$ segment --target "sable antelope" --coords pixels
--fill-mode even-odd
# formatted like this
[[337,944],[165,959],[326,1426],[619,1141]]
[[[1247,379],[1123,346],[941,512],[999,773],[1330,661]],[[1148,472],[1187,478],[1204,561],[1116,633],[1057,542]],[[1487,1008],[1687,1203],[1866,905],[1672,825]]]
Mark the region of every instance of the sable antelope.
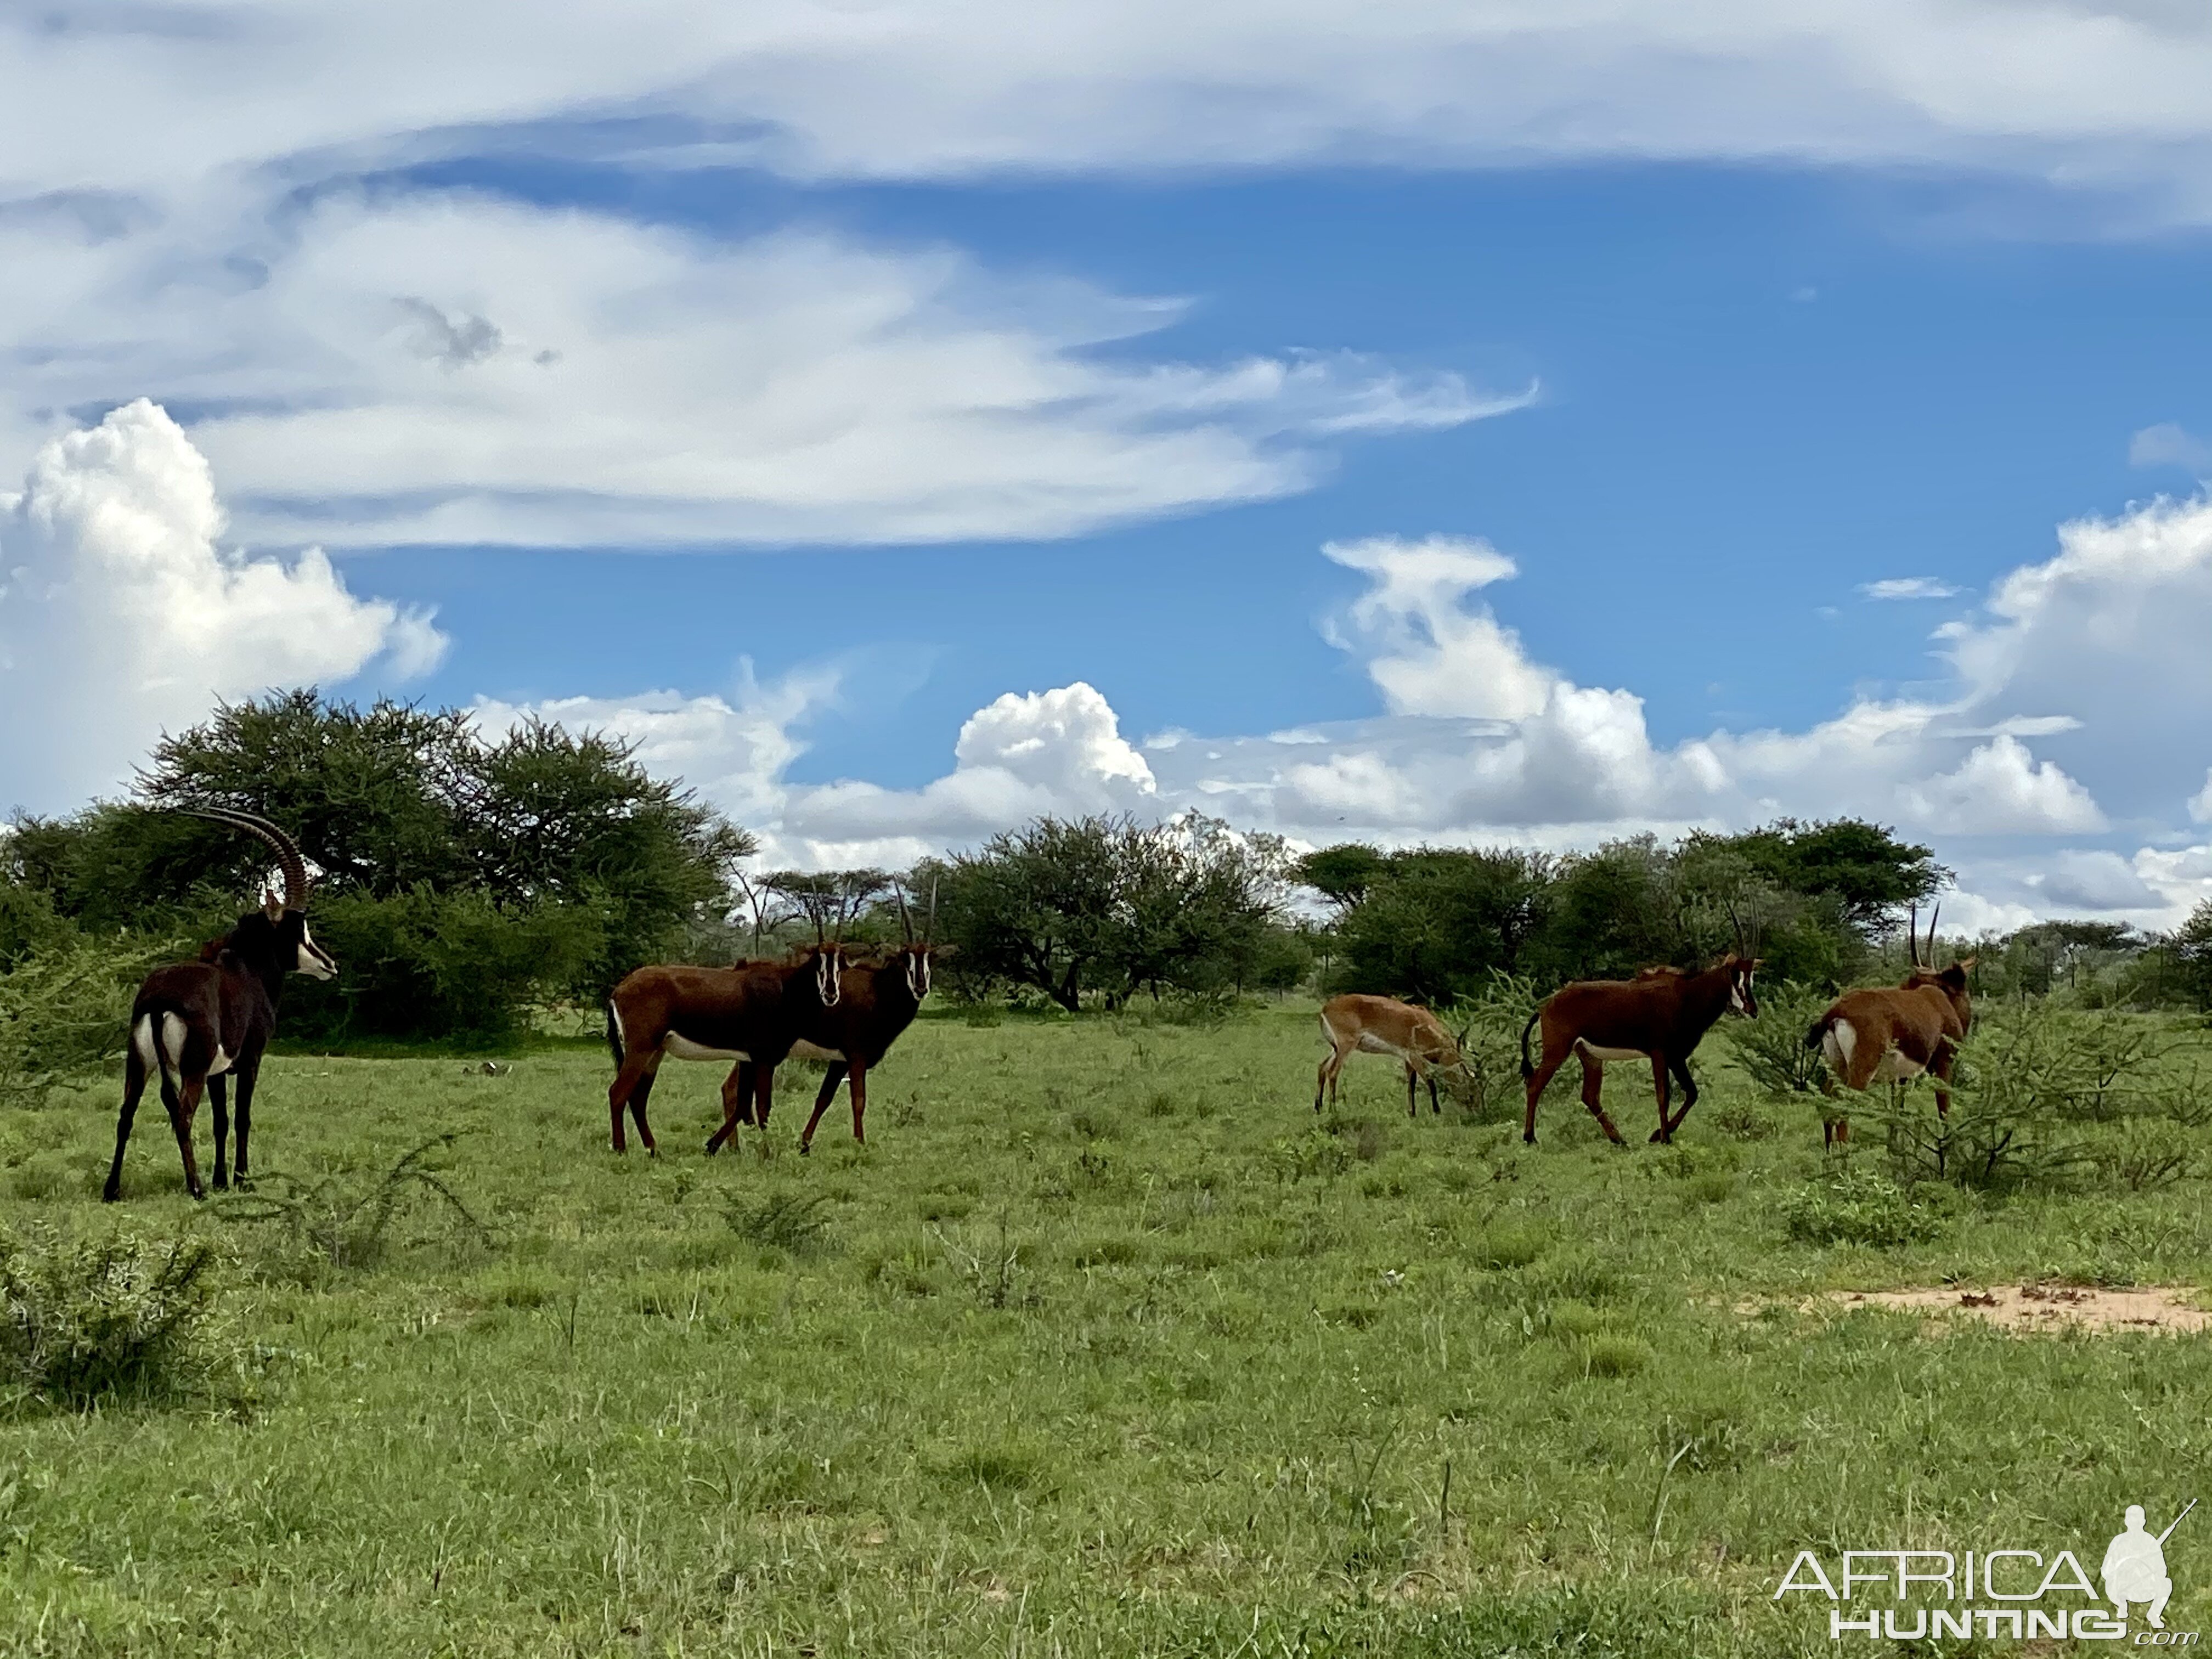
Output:
[[[1523,1142],[1534,1143],[1537,1105],[1546,1085],[1571,1055],[1580,1058],[1583,1073],[1582,1100],[1611,1141],[1623,1140],[1601,1104],[1602,1066],[1606,1061],[1644,1058],[1651,1063],[1660,1123],[1650,1139],[1668,1143],[1698,1096],[1688,1060],[1707,1030],[1729,1009],[1753,1018],[1758,1012],[1753,983],[1759,960],[1748,953],[1739,926],[1737,949],[1700,973],[1668,968],[1647,969],[1628,981],[1598,981],[1571,982],[1548,997],[1527,1023],[1521,1037],[1522,1072],[1527,1088]],[[1684,1086],[1681,1109],[1669,1118],[1669,1073]],[[1541,1062],[1531,1063],[1528,1036],[1540,1024],[1543,1030]]]
[[1443,1075],[1455,1095],[1477,1091],[1480,1084],[1464,1052],[1471,1025],[1455,1036],[1430,1011],[1405,1002],[1375,995],[1348,994],[1332,998],[1319,1012],[1322,1034],[1332,1048],[1317,1072],[1315,1111],[1322,1110],[1324,1091],[1332,1103],[1337,1099],[1339,1073],[1346,1058],[1355,1051],[1394,1056],[1404,1064],[1410,1116],[1418,1117],[1417,1083],[1426,1082],[1433,1113],[1440,1113],[1437,1079]]
[[[906,942],[884,959],[848,965],[841,975],[840,994],[834,1006],[808,1007],[800,1036],[789,1052],[794,1056],[826,1060],[829,1066],[799,1142],[804,1156],[841,1083],[848,1078],[854,1141],[863,1145],[866,1075],[910,1024],[931,989],[932,961],[952,951],[933,942],[936,894],[933,888],[921,939],[916,939],[902,891],[894,887]],[[758,1060],[746,1060],[736,1066],[723,1085],[724,1122],[706,1144],[710,1155],[729,1140],[740,1121],[755,1121],[766,1131],[766,1106],[754,1117],[746,1103],[755,1097]]]
[[774,1066],[787,1055],[811,1012],[835,1007],[840,998],[844,947],[829,939],[781,960],[744,963],[725,969],[660,964],[635,969],[616,987],[608,1001],[607,1036],[618,1070],[609,1091],[612,1149],[626,1152],[623,1113],[626,1106],[648,1155],[658,1155],[647,1116],[647,1102],[663,1056],[696,1060],[759,1060],[765,1063],[757,1078],[757,1108],[764,1120]]
[[[1938,1115],[1948,1115],[1950,1080],[1960,1042],[1970,1031],[1972,1012],[1966,974],[1977,960],[1970,956],[1938,972],[1933,966],[1937,906],[1931,917],[1923,962],[1914,906],[1909,917],[1908,939],[1912,969],[1898,987],[1856,990],[1840,996],[1808,1030],[1805,1046],[1820,1050],[1829,1074],[1823,1081],[1823,1093],[1833,1097],[1837,1081],[1861,1092],[1877,1081],[1896,1085],[1924,1071],[1935,1077]],[[1848,1143],[1848,1118],[1841,1115],[1824,1121],[1824,1146]]]
[[179,1147],[187,1191],[195,1200],[204,1196],[192,1146],[192,1122],[204,1091],[211,1100],[215,1144],[214,1186],[227,1188],[228,1080],[237,1079],[236,1177],[242,1186],[248,1176],[251,1109],[264,1048],[274,1031],[284,976],[294,970],[325,981],[337,971],[334,959],[311,939],[305,913],[310,884],[298,846],[281,829],[258,815],[224,807],[178,809],[255,836],[276,853],[282,870],[283,895],[264,890],[263,907],[241,917],[224,938],[204,946],[197,962],[164,965],[149,974],[134,999],[113,1162],[102,1194],[105,1202],[118,1199],[124,1159],[137,1109],[150,1075],[159,1073],[161,1097]]

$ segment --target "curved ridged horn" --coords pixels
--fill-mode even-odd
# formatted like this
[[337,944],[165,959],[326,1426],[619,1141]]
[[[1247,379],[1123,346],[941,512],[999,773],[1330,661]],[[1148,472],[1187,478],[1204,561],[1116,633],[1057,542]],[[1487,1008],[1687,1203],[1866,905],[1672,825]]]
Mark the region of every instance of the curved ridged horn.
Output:
[[923,938],[926,944],[933,942],[934,933],[934,920],[937,906],[939,879],[933,875],[925,924]]
[[185,814],[219,823],[258,838],[277,854],[284,883],[283,903],[287,909],[305,910],[311,886],[302,856],[294,840],[276,825],[256,814],[222,806],[191,806],[175,809]]
[[1926,942],[1927,967],[1931,972],[1934,969],[1935,945],[1936,938],[1936,921],[1940,915],[1940,901],[1931,911],[1931,919]]
[[892,884],[901,919],[906,943],[910,946],[915,943],[912,921],[903,893],[902,884],[894,878]]
[[1919,940],[1917,917],[1917,901],[1913,901],[1909,909],[1908,929],[1908,942],[1910,965],[1915,969],[1921,968]]
[[1735,933],[1738,955],[1747,958],[1752,953],[1747,941],[1745,931],[1731,896],[1724,901]]

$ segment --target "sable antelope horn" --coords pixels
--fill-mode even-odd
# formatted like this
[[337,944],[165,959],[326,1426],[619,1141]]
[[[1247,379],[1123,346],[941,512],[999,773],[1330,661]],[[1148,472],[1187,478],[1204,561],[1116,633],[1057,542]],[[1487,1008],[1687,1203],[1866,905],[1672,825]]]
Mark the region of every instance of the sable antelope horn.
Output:
[[1916,969],[1921,968],[1919,939],[1917,919],[1917,900],[1910,906],[1908,925],[1908,944],[1911,965]]
[[933,943],[934,933],[934,920],[937,906],[939,878],[933,875],[925,924],[923,938],[925,944]]
[[910,946],[915,942],[911,917],[903,893],[902,884],[895,879],[892,884],[906,942]]
[[1936,921],[1940,915],[1940,901],[1931,911],[1930,925],[1928,931],[1926,950],[1927,960],[1926,966],[1932,970],[1934,966],[1934,951],[1936,936]]
[[1724,901],[1734,928],[1738,955],[1747,957],[1753,953],[1747,945],[1744,928],[1731,896]]
[[223,824],[261,840],[277,854],[283,878],[283,904],[288,909],[305,910],[309,896],[310,885],[303,858],[292,838],[270,821],[252,813],[222,806],[191,806],[176,809],[180,812]]

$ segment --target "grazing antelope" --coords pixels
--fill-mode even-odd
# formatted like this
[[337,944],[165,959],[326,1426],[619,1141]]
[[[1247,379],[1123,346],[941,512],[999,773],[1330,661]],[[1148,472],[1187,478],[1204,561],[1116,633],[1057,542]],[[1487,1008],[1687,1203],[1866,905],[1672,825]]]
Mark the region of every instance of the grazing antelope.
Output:
[[1332,1048],[1318,1071],[1314,1109],[1322,1110],[1324,1091],[1332,1103],[1337,1099],[1339,1073],[1346,1058],[1355,1051],[1391,1055],[1404,1064],[1410,1116],[1418,1116],[1417,1083],[1426,1082],[1433,1113],[1440,1112],[1437,1081],[1441,1075],[1455,1096],[1471,1096],[1480,1084],[1464,1052],[1470,1026],[1455,1036],[1432,1012],[1410,1004],[1376,995],[1346,994],[1330,1000],[1319,1012],[1322,1034]]
[[757,1109],[764,1120],[774,1066],[787,1055],[811,1012],[836,1006],[844,960],[842,943],[830,939],[781,960],[743,963],[727,969],[657,964],[635,969],[617,985],[609,998],[607,1036],[618,1069],[609,1092],[613,1151],[626,1152],[623,1113],[627,1108],[648,1155],[658,1155],[647,1120],[647,1107],[660,1062],[665,1055],[696,1060],[757,1060],[765,1063],[757,1078]]
[[[866,1075],[910,1024],[930,991],[933,959],[952,952],[932,942],[936,898],[933,888],[922,938],[916,939],[902,892],[896,889],[905,943],[884,959],[849,964],[841,975],[840,994],[835,1006],[807,1009],[801,1036],[789,1051],[794,1056],[828,1061],[828,1067],[799,1146],[804,1156],[841,1083],[848,1078],[854,1142],[863,1144]],[[756,1121],[765,1131],[766,1109],[755,1119],[747,1104],[755,1096],[757,1060],[747,1060],[735,1066],[723,1086],[724,1122],[706,1144],[712,1155],[732,1137],[740,1121]]]
[[[1582,1099],[1610,1140],[1620,1145],[1623,1139],[1601,1105],[1602,1066],[1606,1061],[1647,1058],[1651,1065],[1660,1121],[1650,1139],[1668,1143],[1698,1096],[1687,1062],[1703,1036],[1727,1010],[1755,1018],[1754,975],[1760,960],[1746,953],[1739,927],[1738,949],[1698,974],[1672,968],[1646,969],[1633,980],[1577,981],[1557,990],[1532,1016],[1521,1036],[1522,1073],[1527,1087],[1523,1142],[1534,1143],[1537,1104],[1547,1083],[1571,1055],[1580,1058],[1583,1075]],[[1669,1118],[1669,1073],[1684,1086],[1681,1109]],[[1528,1036],[1542,1025],[1542,1060],[1532,1064]]]
[[[1977,958],[1966,957],[1939,972],[1933,966],[1937,908],[1931,914],[1924,962],[1913,906],[1907,929],[1912,969],[1898,987],[1856,990],[1840,996],[1808,1030],[1805,1046],[1820,1050],[1829,1074],[1823,1081],[1823,1093],[1833,1097],[1837,1081],[1859,1092],[1878,1081],[1895,1085],[1926,1071],[1936,1079],[1936,1099],[1939,1115],[1948,1115],[1950,1081],[1960,1042],[1970,1032],[1972,1013],[1967,976]],[[1848,1118],[1839,1115],[1824,1121],[1824,1146],[1848,1144]]]
[[136,1111],[149,1077],[159,1073],[161,1094],[180,1151],[187,1191],[195,1200],[204,1197],[192,1144],[192,1122],[204,1091],[211,1100],[215,1144],[214,1185],[220,1190],[231,1183],[227,1161],[228,1080],[237,1082],[236,1178],[242,1186],[248,1177],[251,1109],[263,1054],[275,1028],[284,977],[294,970],[323,981],[334,975],[337,964],[311,937],[304,913],[310,890],[304,860],[293,840],[266,818],[225,807],[179,809],[255,836],[276,853],[283,872],[283,895],[265,890],[262,908],[242,916],[226,936],[203,947],[197,962],[165,965],[149,973],[134,1000],[113,1160],[103,1192],[104,1202],[118,1199],[124,1158]]

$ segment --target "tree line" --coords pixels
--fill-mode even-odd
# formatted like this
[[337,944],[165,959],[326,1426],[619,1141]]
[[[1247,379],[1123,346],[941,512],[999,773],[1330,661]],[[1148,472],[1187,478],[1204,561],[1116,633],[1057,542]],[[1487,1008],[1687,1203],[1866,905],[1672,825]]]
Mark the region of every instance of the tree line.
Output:
[[[127,798],[53,818],[17,815],[0,842],[0,1079],[8,1075],[7,1032],[69,1030],[82,1045],[111,1042],[105,1002],[149,960],[222,933],[264,874],[254,846],[216,826],[161,809],[198,800],[255,811],[288,827],[319,872],[314,927],[344,969],[331,986],[296,985],[286,1006],[287,1033],[311,1041],[501,1035],[549,1002],[595,1004],[625,971],[649,960],[728,961],[842,925],[854,939],[895,938],[904,926],[889,872],[754,872],[755,839],[678,785],[651,777],[619,739],[543,723],[487,733],[462,710],[333,702],[306,690],[230,706],[157,745]],[[1621,840],[1587,853],[1346,844],[1296,855],[1280,838],[1187,814],[1159,825],[1119,817],[1041,818],[902,873],[916,910],[935,897],[937,939],[953,947],[940,981],[957,996],[1113,1009],[1140,996],[1218,1006],[1251,991],[1374,991],[1441,1006],[1485,992],[1503,974],[1543,988],[1575,978],[1626,975],[1656,963],[1700,965],[1753,931],[1770,975],[1824,989],[1866,980],[1908,905],[1930,903],[1950,878],[1929,851],[1871,823],[1781,821],[1748,832]],[[1980,945],[1984,991],[2212,1005],[2212,904],[2172,936],[2150,939],[2110,923],[2048,922]]]

